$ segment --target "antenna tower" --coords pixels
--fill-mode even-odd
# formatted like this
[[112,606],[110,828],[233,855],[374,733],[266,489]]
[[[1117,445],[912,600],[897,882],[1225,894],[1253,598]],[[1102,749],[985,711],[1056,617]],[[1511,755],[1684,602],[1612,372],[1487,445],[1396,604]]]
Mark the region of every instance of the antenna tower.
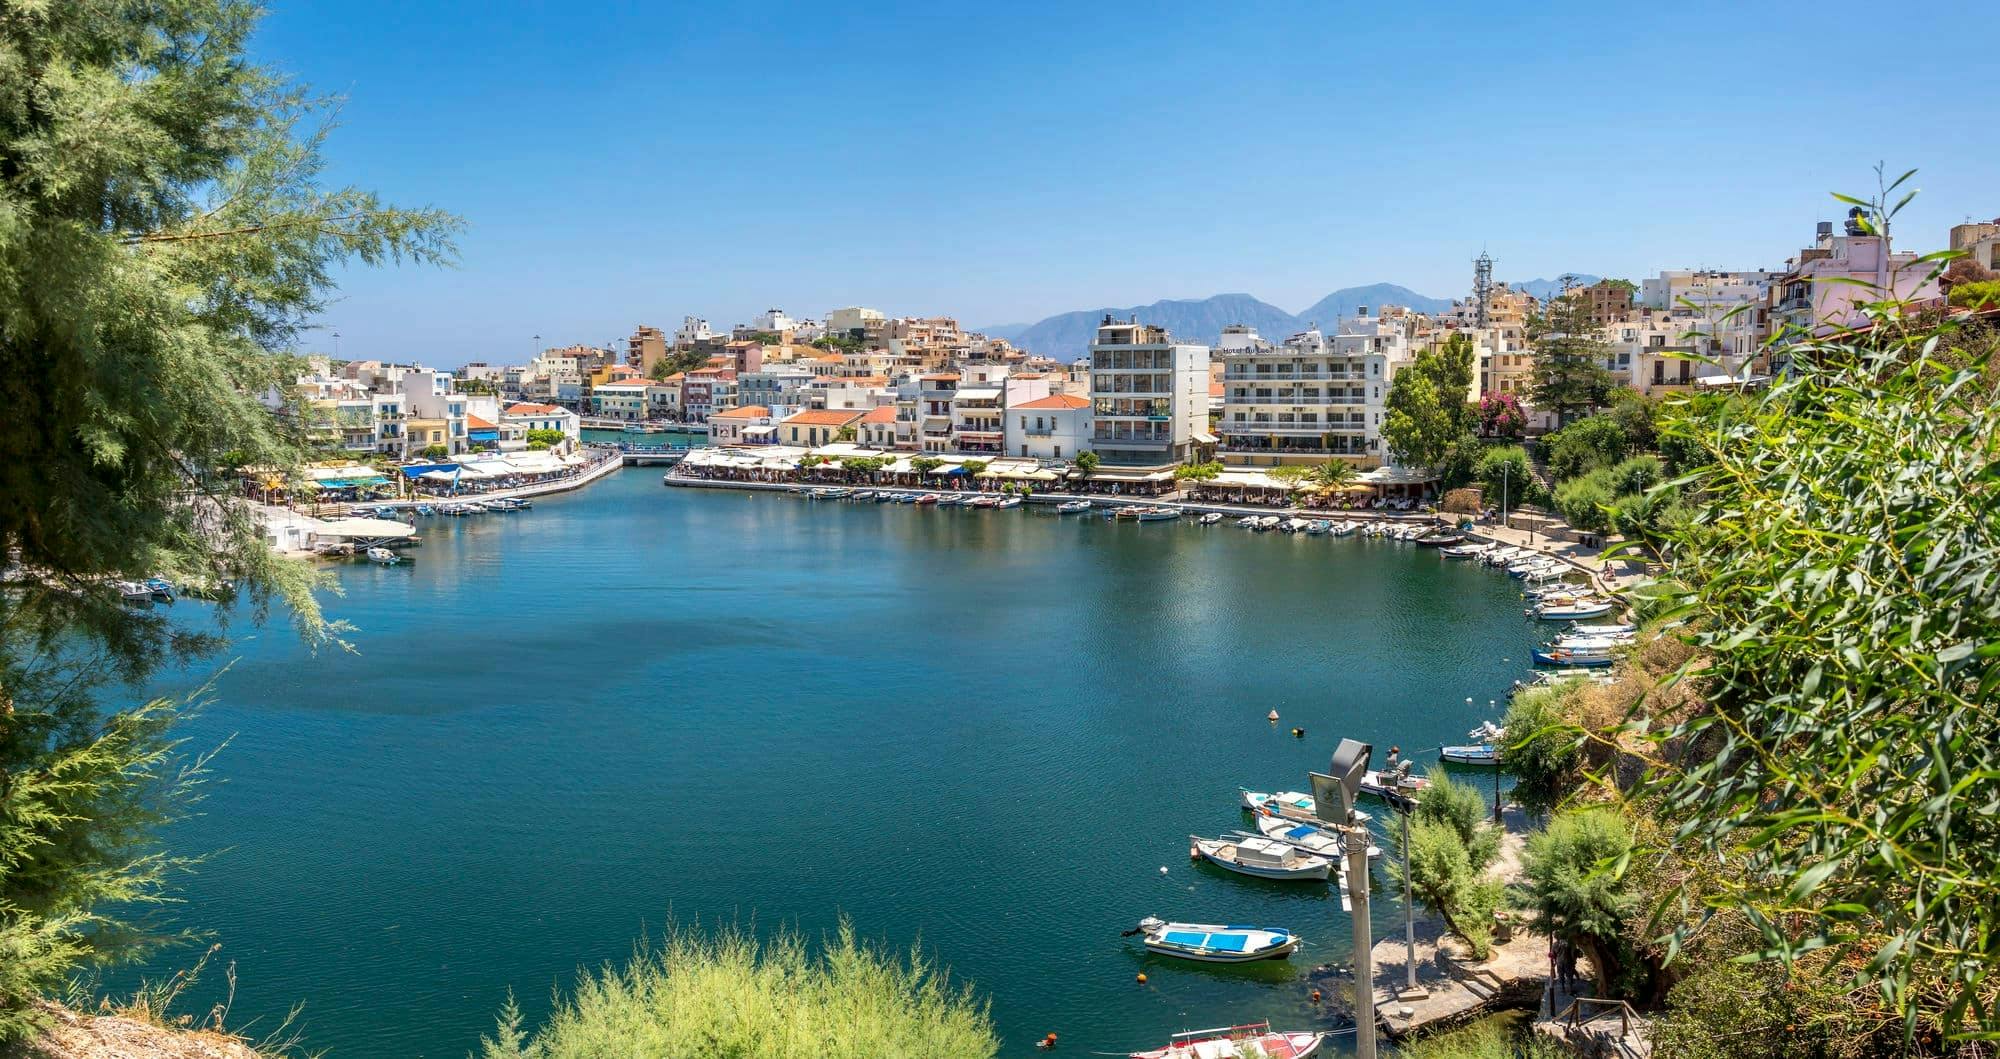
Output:
[[1483,251],[1475,261],[1475,274],[1473,290],[1477,310],[1476,323],[1478,328],[1483,329],[1488,326],[1489,306],[1493,287],[1492,274],[1493,261],[1487,253]]

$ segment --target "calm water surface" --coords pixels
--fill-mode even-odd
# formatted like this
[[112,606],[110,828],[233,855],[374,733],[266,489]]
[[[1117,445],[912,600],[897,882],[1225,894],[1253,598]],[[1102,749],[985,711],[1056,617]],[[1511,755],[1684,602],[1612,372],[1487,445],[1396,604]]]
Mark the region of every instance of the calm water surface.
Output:
[[[795,925],[817,933],[847,914],[863,934],[901,947],[917,939],[989,996],[1010,1056],[1053,1029],[1073,1054],[1155,1046],[1176,1029],[1266,1018],[1288,1026],[1325,1021],[1307,1001],[1309,968],[1347,958],[1349,922],[1325,886],[1249,880],[1187,862],[1186,835],[1241,827],[1236,788],[1302,788],[1340,735],[1415,748],[1459,740],[1522,671],[1531,632],[1507,577],[1406,545],[1072,516],[812,502],[786,496],[661,488],[657,470],[630,470],[526,513],[428,521],[409,567],[343,566],[331,611],[354,624],[354,653],[307,654],[278,626],[244,640],[191,733],[200,745],[231,737],[203,815],[170,836],[181,851],[219,851],[185,886],[179,921],[213,933],[240,974],[232,1017],[257,1033],[302,1001],[307,1042],[339,1059],[466,1055],[511,987],[535,1018],[578,969],[621,958],[667,919]],[[1291,962],[1228,970],[1148,957],[1118,933],[1145,915],[1289,926],[1309,942]],[[1399,905],[1378,900],[1377,932],[1398,923]],[[184,949],[149,970],[186,966],[196,953]]]

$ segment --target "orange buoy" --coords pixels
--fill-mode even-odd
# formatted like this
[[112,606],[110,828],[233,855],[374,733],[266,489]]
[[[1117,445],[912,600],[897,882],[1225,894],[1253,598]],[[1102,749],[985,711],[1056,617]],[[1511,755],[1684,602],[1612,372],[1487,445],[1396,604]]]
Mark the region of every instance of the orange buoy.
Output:
[[1318,989],[1313,989],[1310,994],[1310,1001],[1315,1004],[1320,1003],[1322,999],[1322,992]]
[[1143,985],[1148,981],[1146,973],[1141,972],[1136,975],[1136,982]]

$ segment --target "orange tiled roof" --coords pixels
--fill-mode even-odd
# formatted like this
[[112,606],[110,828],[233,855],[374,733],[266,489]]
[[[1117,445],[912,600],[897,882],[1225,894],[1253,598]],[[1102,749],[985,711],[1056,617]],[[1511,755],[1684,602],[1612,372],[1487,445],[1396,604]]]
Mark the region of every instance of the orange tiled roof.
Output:
[[846,426],[862,418],[863,413],[851,410],[811,409],[800,411],[782,421],[786,425],[817,426]]
[[466,414],[466,429],[479,430],[490,430],[497,429],[497,425],[476,415]]
[[765,417],[770,416],[770,410],[768,406],[754,405],[752,406],[742,406],[712,415],[710,419],[747,419]]
[[552,405],[535,403],[521,403],[508,407],[503,414],[507,416],[531,416],[557,414],[562,413],[562,409]]
[[1017,409],[1049,409],[1076,410],[1089,407],[1090,401],[1085,398],[1064,394],[1056,394],[1012,406]]
[[861,422],[873,424],[886,423],[893,423],[896,419],[896,408],[892,405],[882,405],[868,411],[862,418]]

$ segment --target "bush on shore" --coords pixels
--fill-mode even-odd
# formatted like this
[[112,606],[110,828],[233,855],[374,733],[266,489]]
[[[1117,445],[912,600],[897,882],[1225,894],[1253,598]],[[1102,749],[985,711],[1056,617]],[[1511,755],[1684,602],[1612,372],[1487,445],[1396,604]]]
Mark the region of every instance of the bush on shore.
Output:
[[496,1035],[483,1039],[479,1059],[597,1059],[618,1054],[696,1058],[745,1056],[833,1059],[934,1055],[988,1059],[999,1051],[987,1005],[915,950],[903,959],[858,941],[850,924],[843,922],[833,937],[816,947],[789,931],[763,941],[734,926],[707,935],[692,929],[670,929],[657,948],[643,948],[624,964],[582,975],[573,995],[560,1000],[545,1026],[531,1034],[523,1031],[521,1014],[511,998],[499,1017]]

